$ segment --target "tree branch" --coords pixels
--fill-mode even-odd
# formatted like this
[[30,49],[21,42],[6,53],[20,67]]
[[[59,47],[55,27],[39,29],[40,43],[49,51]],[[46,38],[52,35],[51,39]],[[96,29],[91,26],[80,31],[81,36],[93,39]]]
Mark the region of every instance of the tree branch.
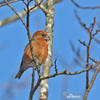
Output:
[[95,72],[89,85],[89,86],[86,91],[84,95],[84,96],[83,100],[87,100],[87,97],[89,92],[93,85],[97,75],[99,70],[100,70],[100,64],[95,71]]
[[[0,2],[0,7],[5,6],[8,4],[5,2]],[[19,0],[10,0],[9,3],[10,5],[10,3],[14,3],[18,1],[21,1]]]
[[73,72],[72,74],[72,72],[68,72],[65,70],[62,72],[55,72],[55,74],[44,77],[42,76],[40,79],[42,80],[51,78],[55,77],[59,75],[74,75],[81,74],[82,73],[90,70],[97,67],[99,64],[100,66],[100,63],[96,63],[98,64],[92,65],[91,66],[87,68],[77,72]]
[[[90,28],[87,27],[86,24],[83,23],[78,15],[77,11],[75,9],[74,11],[75,15],[78,21],[83,28],[89,33],[90,33]],[[92,38],[99,44],[100,44],[100,40],[98,40],[98,39],[93,36],[95,35],[92,35]],[[96,33],[100,32],[100,30],[95,30],[97,31],[93,34],[98,34]]]
[[39,79],[41,78],[39,78],[34,88],[30,91],[29,100],[32,100],[34,94],[37,89],[40,85],[41,80]]
[[99,9],[100,9],[100,6],[80,6],[77,2],[76,4],[75,0],[71,0],[71,1],[76,7],[87,10],[88,9],[92,10]]
[[42,3],[43,0],[40,2],[39,0],[35,0],[36,3],[41,10],[46,14],[48,13],[48,11]]
[[[10,18],[6,18],[6,19],[0,21],[0,27],[1,27],[10,23],[19,19],[20,18],[16,15],[11,16]],[[39,9],[40,8],[36,5],[34,6],[29,7],[30,11],[30,13],[35,11]],[[25,10],[21,11],[23,12],[17,13],[21,16],[19,17],[24,17],[26,14]],[[61,0],[54,0],[54,3],[57,3],[63,1]],[[47,1],[43,3],[44,6],[48,5],[47,4]]]
[[27,27],[25,23],[21,17],[19,13],[17,13],[15,9],[11,6],[7,0],[5,0],[6,4],[11,8],[14,13],[15,11],[16,16],[18,17],[25,27],[27,31]]

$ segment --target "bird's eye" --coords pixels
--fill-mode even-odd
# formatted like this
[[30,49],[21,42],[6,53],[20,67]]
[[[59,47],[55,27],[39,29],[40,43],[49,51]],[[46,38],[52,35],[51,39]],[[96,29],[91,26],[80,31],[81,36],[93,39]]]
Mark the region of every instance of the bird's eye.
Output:
[[41,35],[44,37],[47,35],[43,34]]

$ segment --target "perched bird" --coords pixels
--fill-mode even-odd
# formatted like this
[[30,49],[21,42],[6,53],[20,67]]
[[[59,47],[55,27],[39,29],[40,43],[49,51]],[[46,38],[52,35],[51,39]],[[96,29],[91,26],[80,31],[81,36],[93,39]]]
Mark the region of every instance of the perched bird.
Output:
[[[34,56],[38,59],[38,64],[40,67],[42,63],[43,64],[46,59],[48,55],[48,48],[47,41],[48,37],[47,39],[47,33],[44,31],[38,31],[34,33],[32,37],[31,44],[32,42],[32,47]],[[35,60],[34,62],[31,55],[30,44],[28,43],[24,51],[24,53],[20,67],[20,69],[18,73],[15,77],[16,78],[20,79],[20,78],[24,71],[28,69],[29,68],[36,67],[35,62]]]

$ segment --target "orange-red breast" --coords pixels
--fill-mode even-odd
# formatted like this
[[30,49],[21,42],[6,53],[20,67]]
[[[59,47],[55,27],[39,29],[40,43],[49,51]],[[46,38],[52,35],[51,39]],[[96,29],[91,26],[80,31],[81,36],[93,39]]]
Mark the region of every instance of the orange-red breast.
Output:
[[[44,62],[46,59],[48,55],[48,51],[47,38],[47,33],[44,31],[38,31],[34,33],[32,37],[32,43],[31,41],[32,45],[33,51],[34,56],[38,59],[39,66],[44,63]],[[36,68],[35,63],[32,58],[31,54],[30,47],[29,43],[28,43],[24,51],[24,53],[20,67],[20,69],[18,73],[15,78],[21,79],[20,78],[21,76],[25,70],[32,67],[33,66],[34,68],[35,66]]]

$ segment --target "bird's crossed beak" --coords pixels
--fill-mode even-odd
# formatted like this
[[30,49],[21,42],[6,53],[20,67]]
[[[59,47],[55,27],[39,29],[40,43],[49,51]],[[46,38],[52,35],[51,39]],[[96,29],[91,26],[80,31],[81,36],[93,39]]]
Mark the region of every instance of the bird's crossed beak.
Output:
[[49,41],[51,39],[47,36],[46,36],[43,38],[47,41]]

